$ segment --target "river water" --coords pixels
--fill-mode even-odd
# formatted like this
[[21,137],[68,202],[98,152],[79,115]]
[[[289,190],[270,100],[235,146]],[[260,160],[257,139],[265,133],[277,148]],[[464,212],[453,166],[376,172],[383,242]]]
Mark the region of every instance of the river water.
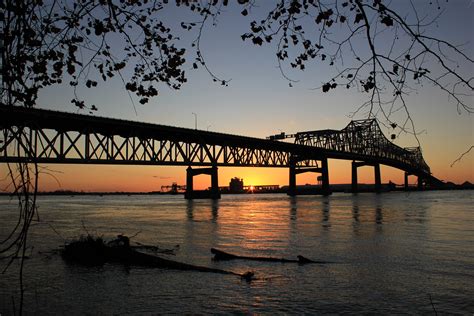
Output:
[[[290,198],[283,194],[256,195],[223,195],[220,201],[201,200],[187,201],[181,196],[140,195],[100,196],[39,196],[39,221],[32,226],[29,244],[33,246],[26,261],[26,311],[37,314],[196,314],[313,314],[332,313],[395,314],[446,313],[472,315],[474,311],[474,212],[472,191],[433,191],[425,192],[370,194],[334,194],[328,197],[316,196],[301,196]],[[176,255],[167,257],[184,262],[239,272],[254,271],[257,279],[249,283],[232,275],[133,267],[129,269],[119,264],[107,264],[102,267],[91,268],[64,262],[56,250],[65,243],[87,232],[112,238],[118,234],[136,235],[131,241],[177,249]],[[241,260],[216,262],[211,260],[210,247],[245,255],[293,258],[300,254],[315,260],[326,260],[334,263],[300,265],[293,263],[254,262]],[[0,276],[0,315],[12,314],[14,301],[18,305],[17,261],[7,272]],[[6,197],[0,197],[0,237],[4,237],[16,220],[16,202]]]

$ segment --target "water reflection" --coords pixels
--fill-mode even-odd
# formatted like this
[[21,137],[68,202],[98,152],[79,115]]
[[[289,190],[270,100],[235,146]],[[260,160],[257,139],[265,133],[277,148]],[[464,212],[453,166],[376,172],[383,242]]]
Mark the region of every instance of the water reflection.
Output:
[[358,203],[356,202],[357,198],[355,196],[352,200],[352,220],[353,218],[352,224],[353,232],[357,234],[359,232],[360,226],[360,209]]
[[297,199],[295,196],[291,196],[289,199],[290,205],[290,220],[292,221],[296,221],[297,219]]
[[353,234],[357,236],[367,236],[376,233],[381,233],[384,225],[386,224],[387,205],[384,203],[384,199],[388,199],[386,195],[383,199],[380,195],[372,194],[360,194],[356,196],[352,196],[349,207],[351,212],[351,223]]
[[293,249],[294,248],[297,247],[298,243],[298,220],[297,222],[298,217],[297,210],[298,212],[297,197],[295,196],[288,196],[290,220],[288,222],[289,226],[288,237],[289,243]]
[[376,194],[375,197],[375,222],[378,226],[379,225],[378,229],[382,227],[381,226],[383,223],[383,210],[382,212],[383,206],[383,202],[382,198],[380,194]]
[[322,217],[323,215],[322,221],[323,225],[322,225],[325,229],[329,229],[331,227],[330,218],[330,208],[329,197],[325,197],[322,203]]
[[211,200],[211,204],[210,205],[206,204],[210,201],[206,200],[200,202],[204,202],[204,205],[200,205],[196,201],[191,199],[186,201],[186,211],[187,219],[191,221],[195,221],[195,214],[198,213],[200,208],[203,212],[204,213],[199,215],[205,215],[203,216],[208,217],[208,211],[210,211],[211,216],[210,220],[213,222],[217,222],[219,213],[219,200]]
[[384,224],[384,207],[382,203],[378,198],[378,196],[375,197],[375,199],[371,199],[369,195],[363,198],[353,196],[352,200],[352,225],[355,230],[362,224],[368,222],[372,222],[378,225]]
[[383,224],[383,215],[382,208],[381,206],[377,206],[375,212],[376,216],[375,214],[375,220],[376,224],[380,224],[379,225]]
[[217,222],[218,217],[219,205],[219,200],[212,200],[211,210],[212,218],[212,222]]
[[194,209],[195,205],[194,204],[194,200],[190,199],[186,200],[187,204],[186,205],[186,209],[187,219],[192,221],[194,218]]
[[354,204],[355,200],[353,200],[352,211],[353,225],[358,225],[360,221],[359,219],[360,215],[359,210],[359,205],[355,203]]

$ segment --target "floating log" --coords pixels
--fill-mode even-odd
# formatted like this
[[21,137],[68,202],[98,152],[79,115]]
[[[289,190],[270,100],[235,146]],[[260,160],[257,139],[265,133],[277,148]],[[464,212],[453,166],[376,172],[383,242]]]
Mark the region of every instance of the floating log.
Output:
[[241,275],[236,273],[228,271],[201,266],[194,265],[180,262],[163,258],[153,255],[143,253],[130,248],[128,249],[120,247],[108,247],[106,250],[106,257],[110,259],[110,261],[114,261],[127,264],[171,269],[180,270],[190,270],[204,272],[211,272],[215,273]]
[[179,249],[179,245],[174,246],[174,248],[170,249],[163,249],[153,245],[148,245],[142,244],[138,242],[135,242],[136,245],[130,245],[130,248],[140,251],[141,250],[143,250],[157,254],[176,255],[176,251]]
[[132,265],[179,270],[206,272],[236,275],[248,281],[252,280],[254,276],[253,272],[248,272],[241,274],[230,271],[189,264],[167,259],[137,251],[130,247],[126,235],[116,239],[120,242],[107,244],[100,238],[95,238],[89,236],[67,244],[62,252],[62,255],[64,259],[88,265],[102,265],[106,262],[117,262],[128,265]]
[[305,264],[309,263],[326,264],[332,262],[324,261],[316,261],[312,260],[300,255],[297,256],[297,260],[293,259],[278,258],[270,257],[248,256],[232,254],[215,248],[211,248],[211,253],[214,254],[214,260],[231,260],[238,259],[256,261],[276,262],[287,263],[292,263]]

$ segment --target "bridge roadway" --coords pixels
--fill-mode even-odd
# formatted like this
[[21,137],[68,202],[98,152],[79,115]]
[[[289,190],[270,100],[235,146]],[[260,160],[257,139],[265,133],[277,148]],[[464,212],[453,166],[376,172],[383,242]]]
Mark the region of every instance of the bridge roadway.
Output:
[[211,174],[210,197],[218,197],[217,166],[269,167],[282,167],[289,168],[289,195],[296,194],[296,174],[304,172],[321,172],[322,186],[321,194],[329,194],[329,180],[328,159],[338,159],[353,160],[352,171],[353,191],[357,191],[357,167],[365,165],[374,166],[376,190],[380,190],[380,164],[391,166],[405,171],[406,185],[408,175],[414,175],[418,177],[419,186],[432,184],[439,180],[431,176],[429,168],[424,161],[420,149],[403,149],[389,142],[381,132],[375,120],[354,121],[341,131],[331,130],[297,133],[293,143],[169,126],[46,110],[0,105],[0,162],[21,162],[79,164],[171,165],[187,166],[187,197],[193,197],[192,180],[196,174]]

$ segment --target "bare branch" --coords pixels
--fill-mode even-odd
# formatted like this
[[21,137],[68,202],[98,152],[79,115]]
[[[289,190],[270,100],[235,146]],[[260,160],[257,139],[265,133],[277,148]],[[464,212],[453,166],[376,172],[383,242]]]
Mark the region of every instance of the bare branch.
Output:
[[454,160],[450,166],[451,167],[453,167],[455,163],[460,162],[463,157],[469,153],[470,153],[470,152],[474,147],[474,145],[472,145],[468,150],[463,153],[455,160]]

